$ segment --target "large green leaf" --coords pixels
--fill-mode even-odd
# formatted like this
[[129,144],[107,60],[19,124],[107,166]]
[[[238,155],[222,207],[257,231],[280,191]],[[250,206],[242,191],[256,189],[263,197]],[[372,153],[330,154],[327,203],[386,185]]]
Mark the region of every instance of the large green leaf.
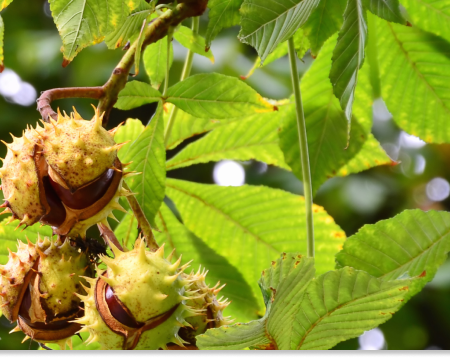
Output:
[[195,53],[205,57],[209,59],[214,64],[214,57],[211,51],[208,48],[208,51],[205,50],[206,46],[205,39],[199,35],[195,33],[189,28],[184,26],[180,26],[174,33],[174,37],[181,45]]
[[219,119],[226,119],[236,117],[243,117],[255,113],[269,112],[275,110],[275,107],[262,98],[256,91],[242,81],[236,78],[216,73],[206,73],[192,76],[180,82],[169,88],[167,96],[167,101],[174,104],[186,112],[192,115],[200,118]]
[[138,6],[140,1],[134,0],[49,0],[51,12],[55,23],[62,39],[63,45],[62,50],[64,57],[63,65],[70,63],[77,54],[84,48],[90,45],[102,42],[105,36],[113,31],[124,22],[128,14]]
[[241,29],[239,37],[241,41],[254,47],[263,61],[279,44],[289,39],[308,19],[311,13],[317,5],[320,0],[245,0],[240,8],[241,18]]
[[202,138],[190,144],[167,162],[166,165],[167,170],[175,169],[201,163],[205,163],[211,161],[219,161],[223,159],[246,160],[254,159],[284,168],[289,170],[289,167],[285,164],[283,154],[280,149],[278,143],[278,137],[279,117],[274,113],[261,114],[254,115],[244,119],[227,124],[215,129]]
[[19,223],[19,220],[14,220],[11,224],[7,224],[9,218],[0,222],[0,264],[6,264],[9,254],[8,249],[14,252],[18,251],[17,250],[17,241],[20,240],[26,243],[27,242],[26,238],[28,238],[31,242],[35,243],[39,233],[42,237],[46,236],[51,237],[52,235],[52,229],[48,226],[40,227],[41,223],[37,223],[33,225],[28,227],[23,231],[16,229]]
[[371,11],[371,12],[379,17],[391,22],[402,24],[406,24],[406,20],[403,17],[400,11],[399,0],[367,0],[367,9]]
[[121,147],[118,153],[119,158],[123,163],[127,163],[123,159],[128,150],[132,143],[138,138],[140,134],[144,131],[145,127],[140,120],[130,118],[126,120],[124,125],[120,127],[115,134],[114,139],[117,143],[122,143],[127,141],[131,141]]
[[434,35],[426,33],[415,27],[408,27],[389,23],[376,18],[374,20],[377,30],[378,55],[382,95],[397,124],[406,131],[428,142],[439,143],[450,142],[450,132],[448,124],[450,114],[450,62],[449,58],[450,48],[449,43]]
[[225,316],[230,316],[239,321],[249,321],[257,318],[257,302],[250,287],[236,268],[232,266],[226,258],[209,247],[200,239],[191,232],[182,224],[178,220],[168,207],[163,203],[156,219],[157,226],[161,229],[161,233],[155,232],[155,238],[161,246],[164,242],[167,252],[175,248],[174,258],[177,259],[182,253],[182,264],[192,260],[191,268],[196,271],[201,267],[209,271],[207,277],[207,283],[212,287],[219,281],[223,284],[227,284],[220,294],[230,299],[232,303],[224,312]]
[[4,41],[4,23],[2,18],[0,15],[0,72],[2,72],[4,68],[4,63],[3,65],[4,57],[3,51]]
[[164,144],[164,122],[162,116],[162,104],[159,104],[158,109],[149,124],[136,140],[132,143],[124,157],[123,162],[132,162],[128,168],[132,171],[140,172],[142,174],[125,179],[131,190],[136,194],[136,198],[150,223],[154,226],[154,219],[165,196],[165,181],[166,175],[165,166],[166,154]]
[[210,47],[211,42],[223,28],[231,27],[239,24],[240,18],[239,9],[241,5],[243,0],[211,0],[208,2],[209,14],[208,12],[209,19],[206,36],[206,45]]
[[[166,75],[167,63],[167,41],[165,38],[160,40],[155,43],[148,45],[144,52],[143,59],[144,65],[146,72],[150,79],[151,84],[153,88],[158,89],[164,80]],[[173,46],[170,46],[169,66],[171,66],[173,62]]]
[[304,26],[305,35],[308,37],[311,45],[311,52],[313,56],[317,56],[325,41],[340,29],[343,23],[343,14],[348,0],[321,0],[318,6],[312,13],[310,17]]
[[339,34],[337,44],[333,52],[332,65],[330,73],[330,77],[335,95],[340,101],[341,106],[345,113],[348,121],[351,122],[352,109],[354,98],[354,93],[358,78],[358,70],[362,67],[365,54],[365,48],[367,33],[367,27],[366,12],[363,6],[363,0],[349,0],[344,15],[344,22]]
[[135,37],[139,32],[142,26],[143,21],[151,14],[153,7],[146,2],[145,0],[141,0],[138,7],[131,12],[126,18],[122,25],[118,27],[112,32],[105,37],[105,42],[109,49],[113,49],[118,48],[123,46],[130,40]]
[[401,3],[407,10],[409,16],[414,25],[424,30],[435,34],[444,38],[448,41],[450,41],[450,0],[442,0],[438,1],[434,0],[402,0]]
[[0,8],[0,12],[1,11],[5,8],[11,3],[12,3],[13,0],[2,0]]
[[119,94],[118,99],[114,107],[123,110],[127,110],[139,107],[145,104],[156,102],[161,99],[161,93],[148,84],[143,82],[137,81],[132,81],[127,83],[125,87]]
[[[166,185],[167,194],[175,203],[187,228],[203,240],[207,245],[227,258],[231,264],[239,270],[257,294],[256,281],[267,263],[275,259],[282,252],[295,251],[306,252],[306,232],[304,198],[281,190],[253,186],[225,187],[192,183],[168,178]],[[319,274],[334,268],[334,262],[331,256],[338,251],[345,239],[345,234],[334,222],[332,218],[321,207],[314,205],[314,213],[316,245],[316,268]]]
[[[331,59],[336,37],[328,39],[315,62],[302,80],[301,86],[307,131],[312,183],[314,193],[329,178],[337,175],[340,169],[346,166],[342,174],[356,173],[374,166],[391,162],[378,143],[370,133],[372,122],[372,95],[369,77],[369,69],[367,65],[362,69],[358,86],[355,94],[356,98],[349,146],[346,150],[347,140],[347,122],[345,114],[334,95],[328,76],[331,65]],[[285,107],[280,107],[281,127],[279,134],[280,146],[283,151],[286,163],[290,166],[297,177],[302,178],[295,106],[293,103]],[[351,165],[347,165],[351,160]]]
[[343,250],[336,255],[337,267],[348,266],[365,271],[384,280],[390,280],[407,275],[413,277],[422,275],[423,277],[414,281],[410,291],[410,296],[421,290],[423,286],[433,278],[439,266],[445,261],[450,250],[450,213],[441,211],[434,211],[424,212],[417,209],[405,211],[391,219],[381,221],[373,225],[366,225],[356,234],[351,237],[345,242]]

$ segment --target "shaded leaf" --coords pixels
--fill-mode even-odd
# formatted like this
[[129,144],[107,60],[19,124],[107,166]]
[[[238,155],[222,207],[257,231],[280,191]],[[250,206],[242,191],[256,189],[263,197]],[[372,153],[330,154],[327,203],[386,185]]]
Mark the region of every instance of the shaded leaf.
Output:
[[132,212],[130,211],[123,216],[119,223],[114,230],[114,234],[121,244],[129,250],[133,250],[135,241],[138,235],[138,223]]
[[403,129],[409,133],[419,137],[427,142],[440,143],[450,142],[450,132],[448,124],[448,119],[450,115],[450,63],[449,59],[450,44],[439,37],[424,32],[419,29],[393,24],[374,18],[377,30],[378,56],[382,95],[388,108],[397,124]]
[[317,56],[321,48],[327,39],[337,32],[341,27],[343,23],[343,16],[345,8],[346,8],[347,0],[321,0],[316,9],[311,14],[304,26],[304,30],[305,34],[308,38],[311,45],[311,53],[313,56]]
[[206,35],[206,46],[210,47],[211,42],[223,28],[231,27],[239,24],[240,18],[239,9],[241,5],[243,0],[209,0],[208,3],[208,7],[210,10],[208,14],[209,20]]
[[[144,52],[143,61],[146,72],[150,79],[151,84],[154,89],[158,89],[164,80],[166,75],[167,61],[167,40],[164,38],[147,46]],[[173,46],[170,46],[170,51],[169,66],[171,66],[173,62]]]
[[250,45],[255,48],[263,61],[279,44],[289,39],[307,20],[311,13],[317,5],[319,0],[245,0],[240,8],[241,18],[241,30],[239,36],[241,41]]
[[269,112],[275,110],[275,107],[262,98],[256,91],[242,81],[236,78],[216,73],[206,73],[192,76],[180,82],[169,88],[166,101],[174,104],[186,112],[192,115],[200,118],[219,119],[226,119],[236,117],[243,117],[255,113]]
[[190,28],[184,26],[180,26],[174,33],[174,37],[181,45],[197,54],[198,54],[207,58],[214,64],[214,57],[211,50],[205,51],[206,46],[205,39],[199,35],[194,33]]
[[143,173],[142,174],[125,179],[131,190],[136,193],[136,197],[145,215],[153,227],[154,225],[154,219],[165,196],[165,181],[166,177],[165,164],[166,156],[164,144],[164,122],[162,116],[162,105],[160,104],[155,114],[149,124],[136,140],[132,143],[127,152],[123,157],[124,162],[132,162],[127,170]]
[[450,2],[446,0],[437,1],[433,0],[402,0],[401,3],[406,9],[413,24],[424,30],[445,38],[448,41],[450,41]]
[[[299,251],[306,252],[306,232],[304,206],[304,198],[281,190],[246,185],[239,187],[221,187],[214,185],[197,184],[173,179],[167,179],[166,186],[167,194],[174,202],[187,228],[203,240],[207,245],[227,258],[231,264],[239,270],[257,295],[258,290],[256,283],[267,262],[276,259],[280,252]],[[345,234],[334,222],[332,218],[321,207],[314,205],[314,212],[316,243],[316,268],[319,274],[334,268],[332,255],[338,251],[345,239]]]
[[155,238],[160,245],[165,244],[166,250],[170,251],[175,248],[174,258],[177,259],[182,253],[182,264],[192,260],[191,266],[192,270],[197,271],[200,266],[209,271],[207,277],[207,283],[212,287],[219,281],[226,286],[219,293],[230,299],[231,303],[224,312],[224,316],[229,316],[240,321],[249,321],[257,318],[257,302],[250,287],[236,268],[232,266],[226,258],[215,251],[208,246],[199,238],[192,233],[182,224],[178,220],[168,207],[163,203],[156,219],[157,226],[161,229],[161,233],[155,232]]
[[140,1],[136,0],[124,1],[126,0],[49,0],[51,12],[55,23],[62,39],[63,45],[62,50],[64,57],[63,65],[70,63],[73,59],[83,48],[103,41],[104,37],[123,23],[130,12],[139,5]]
[[6,264],[8,260],[8,256],[9,254],[8,249],[14,252],[18,251],[17,250],[17,241],[20,240],[25,243],[27,242],[26,238],[28,238],[31,242],[35,243],[39,234],[43,237],[45,236],[52,237],[52,231],[51,227],[47,226],[40,227],[40,222],[26,228],[24,231],[16,230],[16,228],[21,220],[16,220],[8,225],[9,218],[0,222],[0,264]]
[[373,14],[390,22],[393,22],[405,25],[406,21],[403,17],[400,11],[400,5],[398,0],[368,0],[366,5],[368,10],[370,10]]
[[118,27],[112,32],[105,37],[105,42],[109,49],[114,49],[125,46],[125,44],[138,34],[141,28],[143,21],[152,13],[153,7],[143,0],[141,0],[138,7],[129,14],[126,18],[122,25]]
[[130,142],[121,147],[118,153],[119,159],[124,163],[123,159],[133,141],[135,141],[143,131],[144,131],[145,127],[140,120],[130,118],[126,120],[124,125],[120,127],[115,134],[114,139],[117,143],[122,143],[127,141],[131,141]]
[[336,255],[337,267],[350,266],[367,272],[386,281],[405,276],[413,277],[423,275],[425,277],[415,280],[410,290],[409,297],[420,291],[427,282],[431,281],[440,265],[445,261],[450,250],[450,213],[441,211],[433,211],[425,212],[417,209],[405,211],[391,219],[380,221],[373,225],[365,225],[354,235],[345,242],[343,250]]
[[202,138],[190,144],[178,153],[166,163],[167,171],[200,163],[205,163],[211,161],[219,161],[223,159],[244,160],[254,159],[284,168],[289,170],[289,167],[285,164],[283,154],[280,149],[278,143],[278,137],[279,117],[274,113],[261,114],[254,115],[244,119],[227,124],[213,130]]
[[161,93],[148,84],[143,82],[137,81],[132,81],[127,83],[125,87],[119,94],[118,99],[114,107],[123,110],[127,110],[139,107],[145,104],[156,102],[161,99]]
[[354,93],[358,78],[358,71],[362,66],[364,61],[367,32],[367,23],[365,10],[363,6],[363,0],[349,0],[344,15],[344,22],[339,34],[337,44],[333,52],[332,65],[330,73],[330,78],[333,85],[334,93],[339,100],[342,108],[345,112],[346,117],[349,122],[351,121],[352,109],[354,98]]

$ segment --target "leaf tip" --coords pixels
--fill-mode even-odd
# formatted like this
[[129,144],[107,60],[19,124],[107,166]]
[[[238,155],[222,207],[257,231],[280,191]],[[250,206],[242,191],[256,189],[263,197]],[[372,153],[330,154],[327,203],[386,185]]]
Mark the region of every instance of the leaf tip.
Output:
[[3,63],[1,63],[0,66],[0,73],[2,73],[4,69],[5,68]]
[[66,58],[64,58],[62,63],[62,67],[64,68],[68,66],[71,62],[72,61]]

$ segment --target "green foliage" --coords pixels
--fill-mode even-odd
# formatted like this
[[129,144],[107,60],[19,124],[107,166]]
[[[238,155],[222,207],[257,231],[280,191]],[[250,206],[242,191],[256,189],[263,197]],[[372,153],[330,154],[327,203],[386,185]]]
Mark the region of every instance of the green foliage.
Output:
[[385,22],[374,18],[377,30],[378,58],[379,63],[382,95],[389,109],[398,125],[409,133],[419,137],[427,142],[440,143],[450,142],[450,134],[447,123],[450,112],[450,98],[448,94],[450,90],[450,83],[447,78],[450,74],[450,65],[448,55],[450,48],[449,43],[438,37],[418,29]]
[[127,152],[123,156],[123,162],[133,162],[128,166],[129,170],[138,172],[142,174],[125,179],[132,191],[136,194],[136,198],[150,223],[154,226],[154,219],[164,198],[165,192],[165,186],[164,184],[166,175],[165,166],[166,155],[164,145],[164,122],[162,116],[162,105],[159,105],[157,111],[148,125],[135,141],[131,144]]
[[3,69],[3,64],[4,56],[3,52],[4,38],[4,23],[2,18],[0,15],[0,69]]
[[120,92],[118,100],[114,107],[123,110],[127,110],[142,106],[142,105],[159,101],[161,98],[161,93],[148,84],[143,82],[136,81],[132,81],[127,83],[124,89]]
[[448,41],[450,41],[450,2],[447,0],[438,1],[430,0],[402,0],[401,3],[405,7],[412,22],[416,26],[424,30],[445,38]]
[[[288,252],[297,249],[306,252],[306,236],[303,198],[280,190],[246,185],[239,187],[223,187],[193,183],[167,178],[166,193],[176,206],[186,227],[205,242],[209,247],[225,256],[233,266],[237,268],[256,293],[257,289],[255,283],[267,263],[276,258],[280,252]],[[345,234],[334,222],[332,218],[319,206],[314,206],[316,245],[316,269],[319,274],[335,268],[332,256],[339,250],[345,239]]]
[[349,122],[351,121],[353,101],[354,101],[354,93],[358,78],[358,70],[362,67],[365,55],[365,49],[367,33],[367,23],[365,9],[363,5],[363,0],[349,0],[344,15],[344,22],[342,27],[339,32],[338,42],[333,52],[332,65],[330,73],[330,79],[333,85],[334,93],[339,100],[342,108],[345,112],[346,117]]
[[214,64],[214,57],[211,51],[208,48],[208,51],[205,50],[206,46],[205,39],[197,34],[196,34],[189,28],[184,26],[180,26],[174,33],[174,37],[181,45],[190,50],[196,53],[209,59]]
[[250,45],[256,49],[262,61],[281,43],[289,39],[307,20],[311,13],[318,4],[319,0],[284,0],[280,1],[270,0],[245,0],[240,8],[241,18],[241,31],[239,36],[241,41]]
[[161,229],[161,233],[155,233],[156,239],[160,245],[164,244],[167,251],[175,249],[174,258],[182,257],[182,263],[184,264],[192,260],[192,270],[197,271],[200,267],[208,269],[207,282],[212,287],[219,281],[223,283],[231,283],[221,290],[220,294],[230,299],[233,303],[224,312],[225,316],[231,315],[235,319],[239,321],[249,321],[257,318],[257,302],[249,285],[235,267],[231,265],[227,259],[209,247],[204,242],[191,232],[182,224],[178,220],[168,207],[163,203],[156,219],[157,226]]
[[311,14],[304,26],[305,35],[308,37],[311,45],[311,52],[313,56],[317,56],[321,48],[327,39],[337,32],[341,27],[343,23],[343,14],[348,0],[321,0],[315,10]]
[[[147,75],[149,76],[152,87],[157,90],[165,79],[167,66],[167,42],[163,39],[151,44],[145,49],[143,59],[144,64]],[[169,66],[171,66],[173,61],[173,46],[170,46]]]
[[254,90],[249,86],[236,78],[216,73],[210,73],[208,74],[199,74],[192,76],[185,80],[180,82],[169,88],[167,102],[173,103],[184,111],[192,115],[200,118],[219,119],[226,119],[236,117],[243,117],[255,113],[269,112],[274,110],[274,106],[269,103],[265,100]]
[[1,11],[7,7],[10,3],[12,3],[13,0],[2,0],[0,8],[0,12]]
[[402,15],[400,11],[399,2],[398,0],[367,0],[367,9],[371,11],[372,13],[385,20],[391,22],[399,23],[404,25],[406,22]]
[[64,57],[64,64],[68,64],[83,48],[103,41],[105,35],[109,34],[124,22],[128,14],[139,5],[139,1],[135,0],[126,1],[124,0],[103,0],[99,1],[87,0],[49,0],[50,7],[54,21],[62,38],[63,44],[62,50]]
[[135,240],[138,236],[138,225],[137,220],[131,212],[127,212],[122,218],[119,223],[115,228],[114,233],[119,242],[122,242],[122,246],[125,247],[129,250],[133,249]]
[[223,28],[231,27],[239,24],[240,19],[239,10],[243,0],[208,0],[208,6],[210,10],[208,15],[209,17],[209,21],[206,36],[206,46],[210,47],[211,42]]
[[[100,346],[98,342],[94,342],[88,345],[86,343],[87,338],[88,340],[89,335],[90,334],[86,332],[82,332],[81,334],[80,332],[81,339],[78,335],[72,337],[72,346],[73,350],[100,350]],[[45,345],[53,350],[61,350],[60,346],[58,344],[54,343],[49,343]],[[40,350],[44,350],[41,347]]]
[[123,158],[126,153],[131,145],[139,136],[143,132],[145,128],[141,121],[137,119],[133,119],[129,118],[123,126],[119,127],[114,137],[115,141],[118,143],[122,143],[127,141],[131,141],[130,142],[121,147],[118,154],[119,158],[123,162]]

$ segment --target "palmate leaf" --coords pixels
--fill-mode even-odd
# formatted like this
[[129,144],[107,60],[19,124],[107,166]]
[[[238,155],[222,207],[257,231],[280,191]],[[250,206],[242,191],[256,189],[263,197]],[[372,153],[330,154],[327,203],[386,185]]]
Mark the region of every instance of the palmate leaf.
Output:
[[123,216],[119,223],[114,230],[115,237],[123,244],[121,245],[125,247],[129,250],[133,250],[135,241],[138,236],[138,225],[137,220],[131,211]]
[[434,0],[402,0],[401,3],[407,10],[409,16],[414,25],[424,30],[445,38],[448,41],[450,41],[450,1],[446,0],[442,0],[438,1]]
[[[239,270],[257,295],[257,288],[255,283],[267,263],[277,258],[278,253],[299,250],[306,253],[306,236],[304,206],[304,198],[281,190],[246,185],[241,187],[223,187],[193,183],[167,178],[166,191],[169,198],[174,201],[186,227],[205,242],[208,246],[228,259],[230,263]],[[314,213],[317,257],[316,268],[319,274],[334,268],[334,262],[330,256],[337,252],[345,239],[345,234],[334,222],[321,207],[314,205]]]
[[[340,175],[359,172],[374,166],[391,163],[391,161],[374,137],[370,133],[372,122],[372,95],[369,77],[369,69],[367,65],[361,70],[360,79],[355,95],[356,99],[350,136],[350,142],[347,149],[347,120],[344,112],[340,107],[339,102],[333,94],[332,86],[328,78],[331,65],[331,58],[333,49],[336,42],[336,36],[327,40],[318,57],[302,80],[301,85],[308,138],[309,153],[313,190],[314,194],[326,180],[341,173]],[[286,161],[298,178],[302,179],[302,172],[299,159],[300,155],[295,107],[293,103],[285,107],[280,107],[281,129],[279,133],[280,145]],[[351,160],[351,165],[347,165]]]
[[167,171],[200,163],[205,163],[211,161],[219,161],[223,159],[246,160],[255,159],[273,165],[288,169],[290,168],[285,164],[283,154],[280,149],[278,143],[278,137],[279,117],[274,113],[265,113],[251,116],[247,118],[227,124],[215,129],[202,138],[190,144],[171,159],[167,161],[166,165]]
[[197,54],[198,54],[207,58],[214,64],[214,57],[211,51],[208,48],[208,51],[205,50],[206,46],[205,39],[199,35],[194,33],[190,28],[184,26],[180,26],[174,33],[174,37],[181,45]]
[[25,243],[27,242],[26,238],[28,238],[31,242],[35,243],[37,239],[39,234],[43,237],[45,236],[52,237],[52,231],[51,227],[47,226],[40,227],[40,223],[37,223],[31,226],[27,227],[24,231],[16,230],[20,220],[14,220],[11,224],[7,224],[9,218],[0,222],[0,264],[6,264],[9,254],[8,249],[14,252],[18,251],[17,250],[17,240],[21,240]]
[[378,56],[382,95],[397,124],[403,129],[409,133],[419,137],[427,142],[440,143],[450,142],[450,132],[448,124],[450,114],[450,61],[448,55],[450,48],[449,43],[434,35],[426,33],[415,27],[408,27],[390,23],[374,18],[377,30]]
[[239,9],[243,1],[244,0],[209,0],[208,3],[208,7],[210,10],[208,14],[209,19],[206,36],[206,46],[210,47],[211,42],[223,28],[231,27],[239,24],[240,18]]
[[64,58],[63,66],[68,65],[80,51],[87,46],[101,42],[105,36],[113,31],[124,22],[128,14],[139,5],[140,0],[54,0],[49,0],[51,12],[55,23],[62,39],[63,45],[62,50]]
[[265,100],[254,90],[242,81],[236,78],[216,73],[206,73],[192,76],[180,82],[169,88],[167,95],[167,102],[172,103],[186,112],[192,115],[200,118],[219,119],[224,119],[242,117],[255,113],[260,113],[273,111],[277,108]]
[[250,45],[256,49],[262,61],[281,43],[289,39],[308,19],[308,18],[317,5],[319,0],[245,0],[240,8],[241,18],[241,30],[239,36],[241,41]]
[[132,81],[127,83],[125,87],[119,94],[118,99],[114,107],[123,110],[127,110],[139,107],[145,104],[156,102],[161,99],[161,93],[148,84],[143,82],[137,81]]
[[[167,40],[164,38],[154,43],[148,45],[144,52],[143,59],[145,70],[150,79],[151,84],[154,89],[158,89],[164,80],[166,75],[167,63]],[[173,46],[170,46],[169,68],[171,67],[173,62]]]
[[362,67],[365,55],[365,49],[367,33],[367,27],[366,12],[363,4],[364,0],[349,0],[344,15],[344,22],[340,31],[337,44],[333,52],[332,65],[330,73],[330,79],[333,85],[334,93],[339,100],[342,108],[345,112],[348,121],[351,122],[352,109],[354,98],[354,93],[358,78],[358,70]]
[[4,58],[3,48],[4,44],[4,23],[2,18],[0,15],[0,72],[2,72],[4,68],[4,62],[3,64]]
[[383,280],[390,280],[405,276],[423,276],[421,279],[416,279],[411,287],[409,296],[413,295],[422,289],[425,284],[432,280],[438,268],[445,260],[450,249],[450,213],[441,211],[433,211],[425,212],[417,210],[408,210],[390,219],[381,221],[373,225],[366,225],[356,234],[349,238],[344,245],[344,249],[336,255],[337,267],[348,266],[365,271]]
[[311,53],[313,56],[317,56],[325,41],[338,31],[341,27],[343,23],[343,16],[345,8],[346,8],[347,0],[321,0],[316,9],[311,14],[304,26],[304,31],[310,42],[311,46]]
[[[356,337],[386,321],[400,308],[408,289],[409,280],[382,281],[363,271],[359,271],[349,267],[328,272],[314,279],[314,268],[312,260],[293,254],[283,254],[280,259],[273,263],[271,268],[264,271],[260,283],[267,307],[265,318],[244,325],[240,324],[210,330],[197,338],[197,344],[202,349],[241,349],[252,345],[257,349],[299,350],[308,349],[329,349],[341,341]],[[274,276],[275,280],[267,279]]]
[[207,277],[207,283],[212,287],[219,281],[223,284],[228,284],[219,293],[230,299],[232,303],[224,312],[224,316],[230,316],[239,321],[249,321],[257,318],[257,302],[251,288],[236,268],[232,266],[226,258],[213,250],[191,232],[182,224],[178,220],[168,207],[163,203],[156,219],[157,226],[161,229],[161,233],[155,232],[155,237],[159,245],[165,244],[166,251],[170,251],[175,248],[174,259],[177,259],[182,253],[182,263],[185,264],[189,261],[193,260],[187,272],[191,270],[197,271],[200,266],[209,271]]
[[130,146],[126,154],[123,155],[123,162],[133,162],[129,165],[128,170],[141,173],[142,174],[125,179],[132,191],[136,194],[136,198],[150,223],[154,226],[154,219],[165,196],[165,185],[166,173],[165,166],[166,154],[164,144],[164,122],[162,116],[162,104],[160,104],[155,114],[146,128]]
[[130,118],[126,120],[125,124],[118,129],[114,136],[114,140],[118,143],[122,143],[128,141],[130,142],[121,147],[118,153],[119,159],[124,163],[123,159],[128,150],[132,143],[138,138],[140,134],[144,131],[145,127],[140,120]]
[[117,27],[116,29],[105,37],[105,42],[109,49],[115,49],[124,46],[130,40],[138,34],[141,28],[143,21],[152,13],[153,7],[144,0],[141,0],[138,7],[131,12],[126,18],[122,25]]
[[401,24],[406,24],[406,20],[403,17],[400,11],[399,0],[367,0],[366,6],[371,12],[379,17],[384,19],[390,22],[393,22]]

